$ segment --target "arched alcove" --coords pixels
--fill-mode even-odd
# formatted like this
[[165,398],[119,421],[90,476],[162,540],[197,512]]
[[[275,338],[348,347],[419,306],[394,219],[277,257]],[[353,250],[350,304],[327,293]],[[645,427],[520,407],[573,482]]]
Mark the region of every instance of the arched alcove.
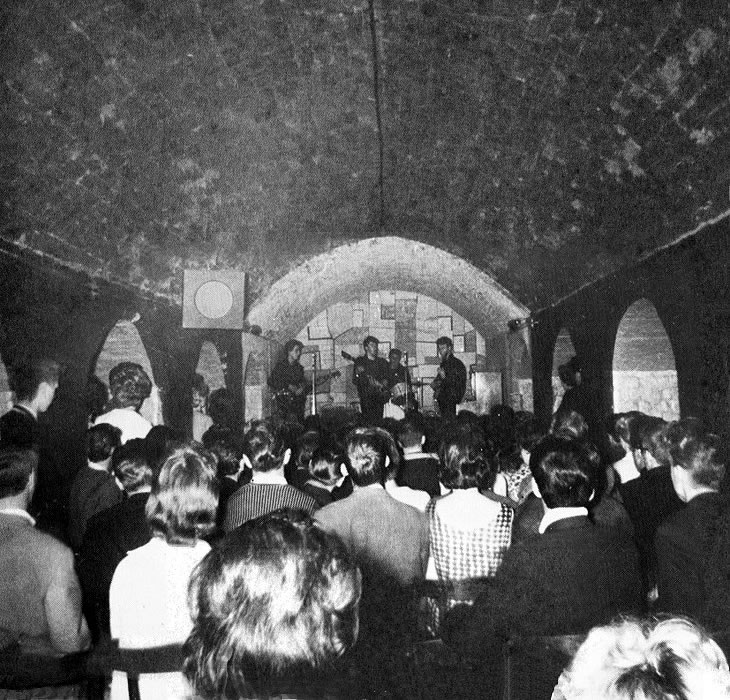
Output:
[[195,371],[203,377],[210,391],[222,388],[226,388],[225,369],[216,345],[211,341],[207,340],[202,343],[198,361]]
[[149,398],[144,401],[140,413],[154,425],[163,424],[160,392],[156,384],[150,361],[141,338],[132,320],[119,320],[108,334],[95,365],[94,374],[108,386],[109,371],[120,362],[128,361],[140,364],[148,374],[153,384],[152,392]]
[[558,373],[558,368],[567,362],[576,355],[574,344],[567,328],[562,328],[558,334],[555,343],[553,355],[552,376],[552,393],[553,397],[552,412],[554,413],[557,409],[565,392],[565,388],[560,380]]
[[[467,319],[444,303],[422,294],[397,290],[376,290],[333,304],[309,321],[296,337],[303,345],[302,363],[310,380],[315,355],[324,380],[327,372],[336,371],[340,375],[329,381],[324,381],[317,389],[318,408],[354,408],[358,402],[357,390],[352,379],[352,362],[343,358],[343,351],[353,357],[361,355],[363,338],[371,334],[380,340],[379,354],[386,359],[391,348],[398,348],[403,354],[403,363],[407,363],[419,404],[426,412],[434,409],[433,393],[430,384],[436,375],[439,363],[436,351],[436,338],[446,336],[454,341],[454,354],[466,365],[472,379],[468,384],[462,407],[477,411],[489,410],[491,397],[486,395],[481,384],[474,379],[474,375],[499,362],[486,357],[484,338]],[[308,399],[307,411],[311,410],[311,399]]]
[[[344,245],[305,261],[275,282],[253,306],[248,315],[249,325],[260,327],[264,336],[278,344],[295,337],[325,310],[346,300],[359,299],[370,314],[370,293],[377,294],[384,290],[399,290],[403,294],[420,295],[436,300],[470,323],[475,331],[489,342],[495,337],[506,334],[509,320],[528,317],[529,311],[491,277],[459,257],[429,245],[398,237],[379,237]],[[249,396],[264,406],[252,381],[260,381],[260,373],[246,371],[247,418],[256,414],[249,409]],[[249,356],[244,336],[244,357]],[[334,358],[334,347],[329,354]]]
[[679,419],[679,401],[677,377],[674,355],[670,340],[653,304],[648,299],[640,299],[632,304],[625,313],[618,327],[614,349],[613,365],[614,411],[619,412],[638,410],[651,415],[660,416],[667,420]]
[[505,333],[508,320],[527,317],[530,311],[491,277],[461,258],[432,246],[398,237],[380,237],[344,245],[307,260],[274,283],[254,305],[248,315],[249,323],[260,327],[265,335],[283,343],[289,338],[294,337],[314,318],[325,309],[343,300],[361,297],[370,292],[392,289],[418,293],[439,300],[465,318],[485,337]]

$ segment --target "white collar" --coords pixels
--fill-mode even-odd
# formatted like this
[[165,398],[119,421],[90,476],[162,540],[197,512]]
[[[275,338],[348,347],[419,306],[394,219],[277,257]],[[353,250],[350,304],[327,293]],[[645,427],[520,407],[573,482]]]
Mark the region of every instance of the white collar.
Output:
[[36,524],[35,519],[25,510],[20,508],[12,507],[7,507],[5,508],[0,508],[0,514],[15,516],[20,517],[27,520],[34,528]]
[[413,451],[403,451],[403,457],[404,461],[416,459],[429,458],[437,459],[437,455],[430,453],[424,453],[420,447]]
[[90,469],[102,472],[110,473],[106,463],[102,462],[103,463],[96,463],[87,461],[87,465]]
[[563,507],[551,508],[545,507],[545,513],[540,523],[538,530],[540,534],[544,533],[550,525],[560,520],[580,516],[588,516],[588,509],[584,507]]
[[263,472],[253,471],[251,481],[251,483],[258,484],[270,484],[285,485],[288,483],[282,471],[277,469],[269,472]]

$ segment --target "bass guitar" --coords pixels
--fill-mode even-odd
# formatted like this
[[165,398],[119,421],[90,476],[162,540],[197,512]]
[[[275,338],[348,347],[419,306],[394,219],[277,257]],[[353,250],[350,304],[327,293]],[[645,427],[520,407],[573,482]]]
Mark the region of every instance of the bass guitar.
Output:
[[[280,412],[286,415],[290,413],[298,413],[303,408],[306,395],[312,391],[312,382],[306,382],[295,386],[293,385],[272,392],[271,396],[279,408]],[[341,375],[340,370],[330,370],[319,373],[314,383],[315,387]]]

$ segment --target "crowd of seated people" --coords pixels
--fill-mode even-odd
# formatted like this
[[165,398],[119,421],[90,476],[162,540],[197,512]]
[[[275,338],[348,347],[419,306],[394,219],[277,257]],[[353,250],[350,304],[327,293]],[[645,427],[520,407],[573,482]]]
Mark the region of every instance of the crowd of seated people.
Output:
[[[230,424],[212,424],[197,443],[163,426],[144,428],[144,437],[129,436],[149,380],[139,366],[125,363],[116,372],[111,411],[116,427],[97,417],[87,436],[87,465],[73,479],[65,544],[35,528],[28,511],[36,481],[38,452],[33,446],[0,446],[0,573],[9,592],[0,603],[0,641],[69,654],[114,637],[124,649],[186,643],[184,672],[141,677],[142,697],[270,697],[284,688],[351,697],[353,677],[363,698],[402,692],[408,651],[418,640],[438,635],[453,655],[478,665],[483,697],[500,696],[501,647],[510,636],[581,634],[623,616],[687,615],[714,633],[730,627],[730,506],[724,492],[725,454],[722,443],[693,418],[672,422],[634,412],[609,417],[603,443],[594,441],[583,416],[573,409],[561,409],[544,431],[532,415],[498,406],[485,417],[464,411],[446,421],[409,411],[403,420],[365,426],[360,416],[308,421],[306,426],[284,420],[255,421],[242,432]],[[592,697],[581,683],[603,632],[592,634],[555,691],[566,700]],[[670,629],[635,617],[606,629],[647,649]],[[637,671],[618,680],[590,680],[621,688],[650,682]],[[448,596],[423,606],[424,581],[431,578]],[[111,697],[128,697],[124,678],[115,674]],[[29,598],[23,575],[42,582]],[[722,682],[728,665],[710,656]],[[707,650],[705,633],[696,631],[697,644]],[[20,563],[18,551],[33,552]]]

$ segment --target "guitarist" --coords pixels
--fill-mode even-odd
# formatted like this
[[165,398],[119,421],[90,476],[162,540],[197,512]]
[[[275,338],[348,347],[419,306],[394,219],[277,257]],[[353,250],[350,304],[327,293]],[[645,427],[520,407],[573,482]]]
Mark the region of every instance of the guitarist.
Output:
[[267,383],[271,390],[276,403],[276,409],[279,416],[286,420],[294,419],[303,425],[307,391],[307,384],[302,366],[299,362],[303,347],[302,343],[295,339],[291,339],[285,343],[281,356],[273,368],[268,378]]
[[437,375],[432,384],[435,398],[439,408],[440,415],[444,418],[452,418],[456,416],[456,405],[461,402],[465,393],[467,375],[465,366],[453,353],[453,341],[444,335],[436,340],[438,356],[441,362]]
[[367,336],[362,343],[366,355],[356,358],[354,368],[354,378],[359,397],[362,415],[368,425],[377,425],[383,419],[383,409],[390,396],[389,365],[385,359],[378,356],[379,340],[373,336]]

